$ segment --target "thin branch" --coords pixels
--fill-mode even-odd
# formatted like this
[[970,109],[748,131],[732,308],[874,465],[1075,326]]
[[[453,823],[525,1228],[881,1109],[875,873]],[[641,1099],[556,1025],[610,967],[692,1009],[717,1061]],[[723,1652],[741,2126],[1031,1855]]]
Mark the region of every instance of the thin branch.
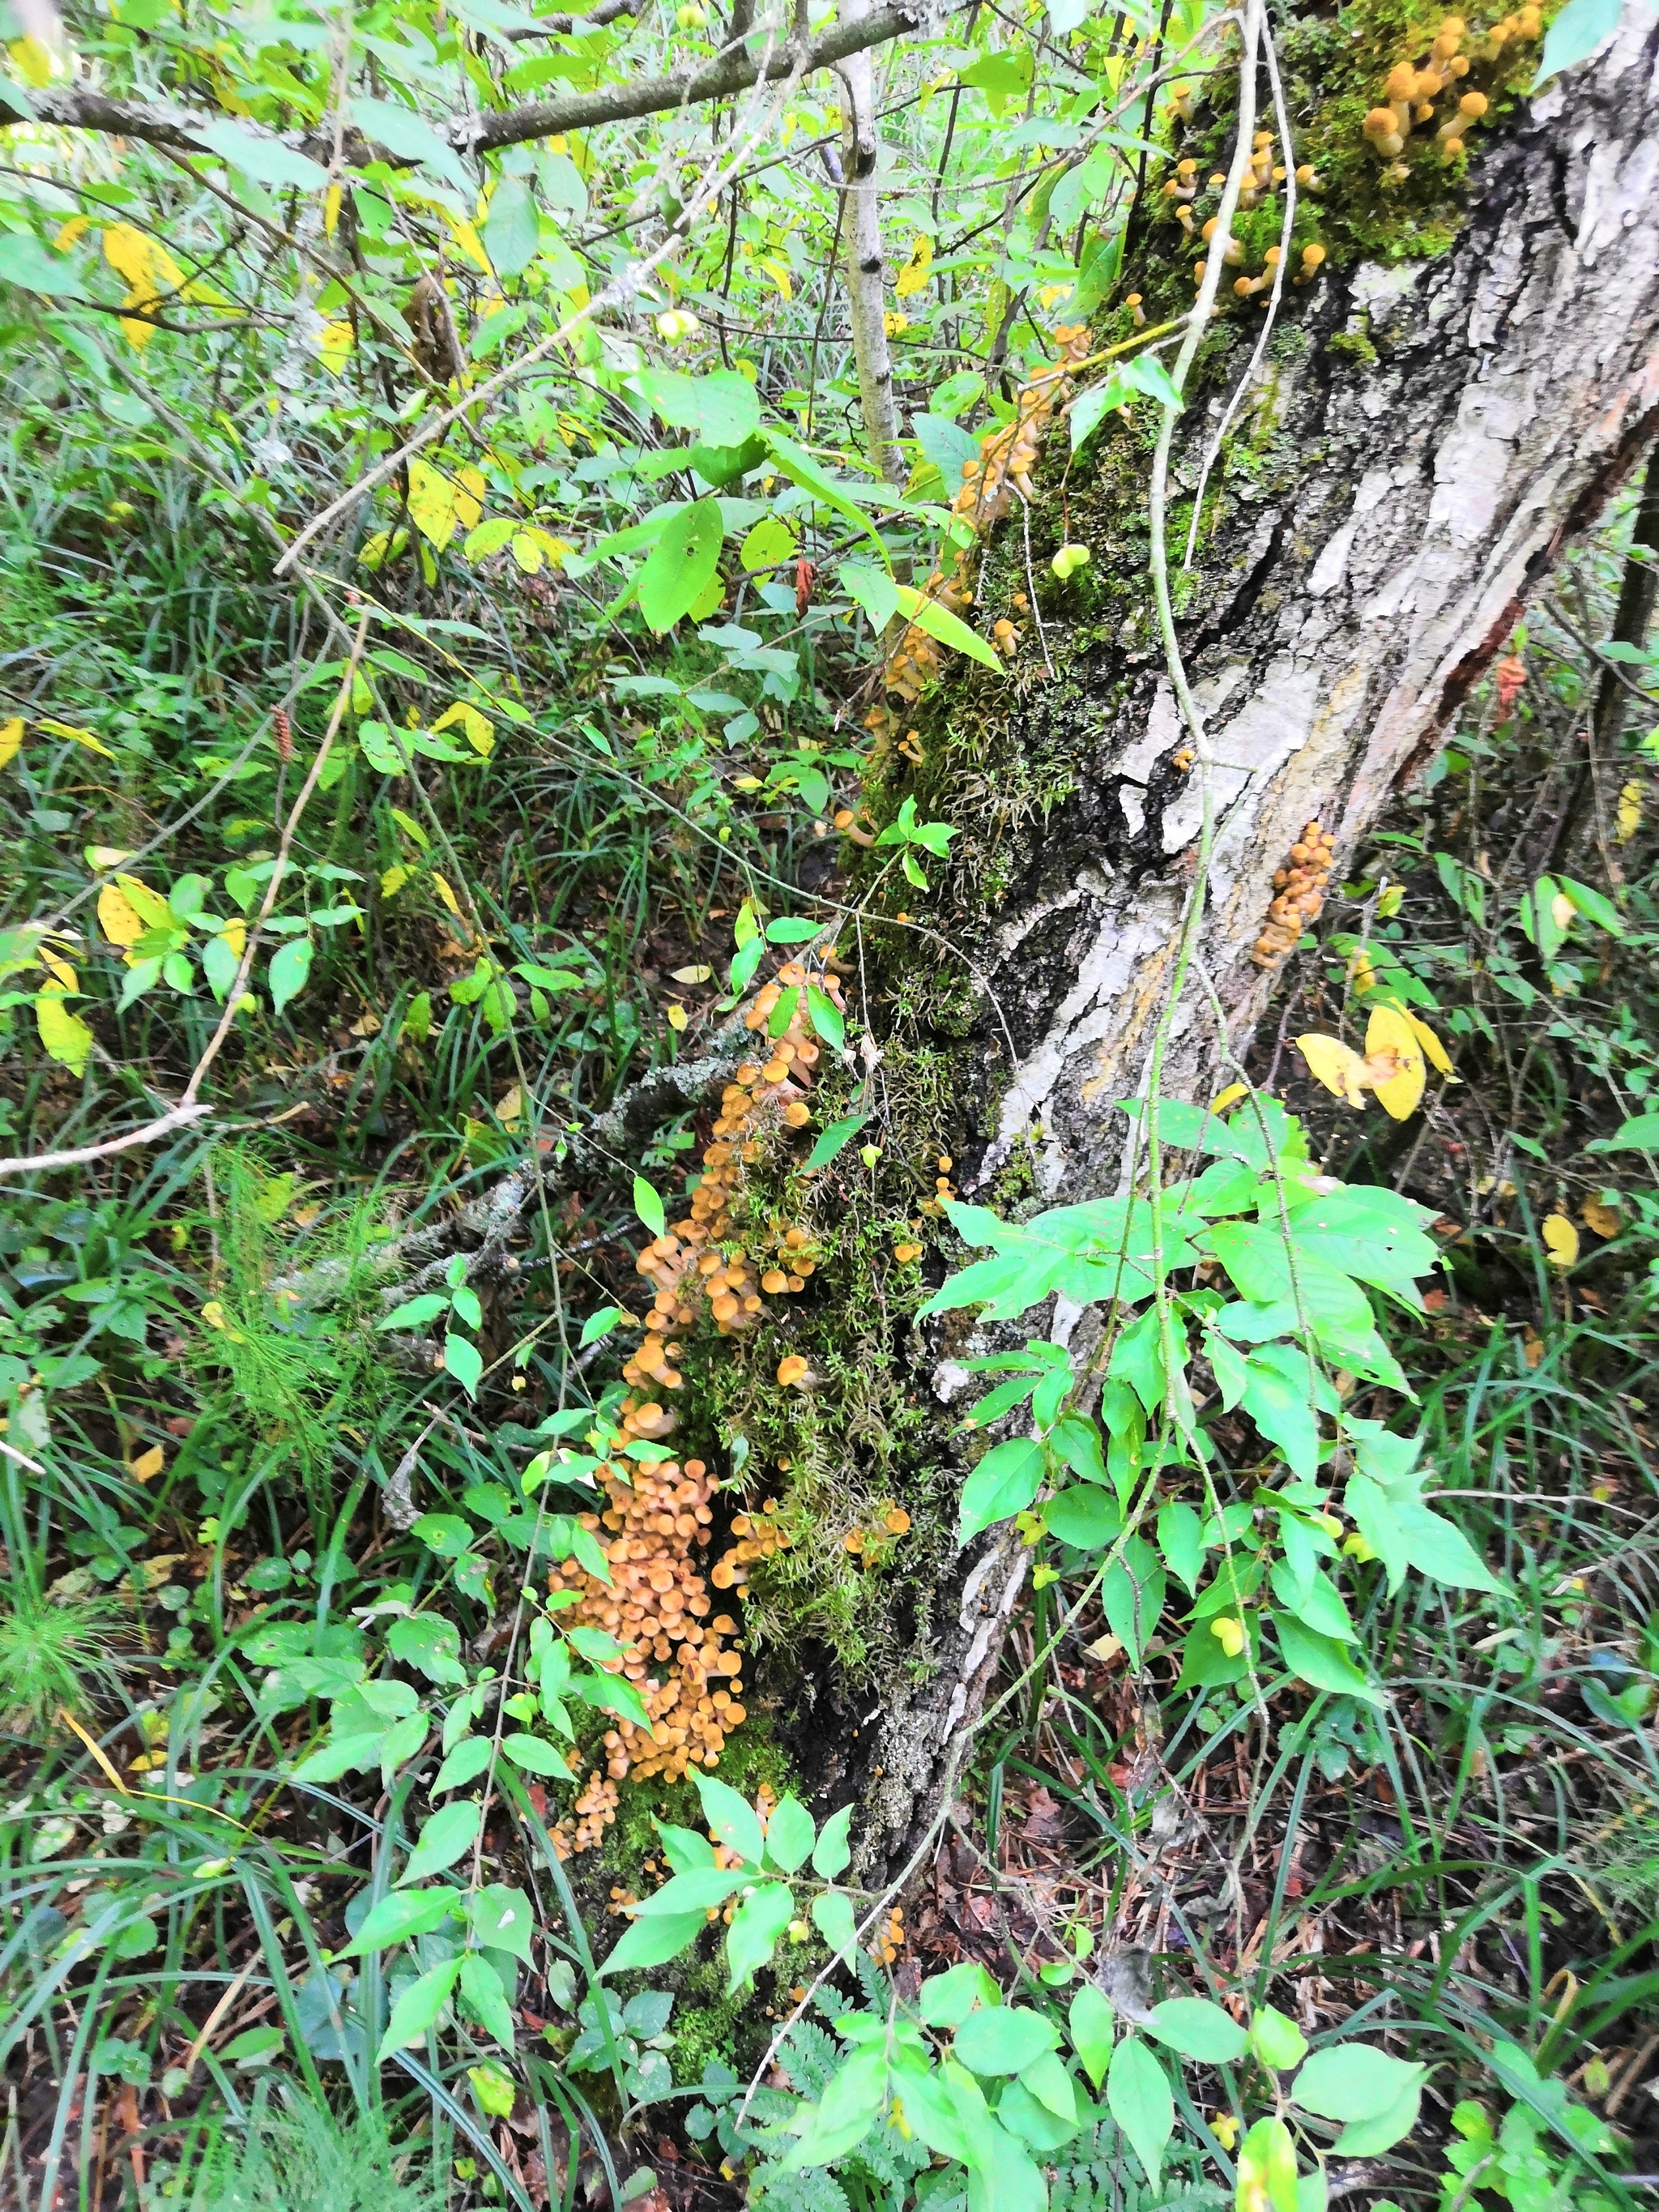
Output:
[[[771,50],[757,61],[743,50],[669,75],[640,78],[588,93],[449,118],[438,133],[459,152],[480,155],[537,139],[730,98],[764,81],[776,82],[825,68],[914,30],[919,18],[905,5],[890,5],[856,22],[839,23],[796,54],[790,45]],[[80,85],[43,88],[29,94],[38,121],[126,137],[196,155],[213,151],[201,134],[219,119],[172,105],[123,100]],[[309,151],[313,133],[281,133],[279,142]],[[239,119],[239,129],[277,139],[246,119]]]

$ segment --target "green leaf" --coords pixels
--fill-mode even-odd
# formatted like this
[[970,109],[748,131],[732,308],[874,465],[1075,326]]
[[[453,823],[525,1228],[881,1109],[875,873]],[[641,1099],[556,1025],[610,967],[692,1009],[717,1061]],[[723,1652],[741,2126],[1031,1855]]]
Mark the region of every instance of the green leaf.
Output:
[[993,647],[958,617],[936,599],[924,595],[913,586],[897,586],[898,609],[915,626],[955,651],[974,659],[1000,676],[1004,672],[1004,663]]
[[1626,1120],[1611,1137],[1592,1140],[1586,1149],[1593,1152],[1605,1152],[1625,1149],[1659,1151],[1659,1112],[1650,1112]]
[[720,370],[693,375],[658,368],[642,370],[635,380],[638,388],[661,419],[673,427],[695,433],[701,442],[714,447],[739,447],[761,428],[761,408],[756,386],[735,371]]
[[1282,2119],[1268,2117],[1256,2121],[1240,2146],[1236,2200],[1243,2212],[1263,2212],[1269,2204],[1274,2212],[1297,2212],[1297,2175],[1294,2138]]
[[1407,1562],[1429,1578],[1454,1588],[1496,1592],[1502,1586],[1480,1559],[1469,1541],[1453,1522],[1419,1503],[1395,1500],[1395,1511],[1404,1536]]
[[1097,2092],[1106,2077],[1112,2059],[1115,2014],[1102,1990],[1092,1982],[1085,1982],[1075,1993],[1069,2006],[1068,2024],[1071,2040],[1087,2075]]
[[415,1668],[434,1682],[465,1685],[468,1675],[459,1660],[459,1631],[454,1623],[433,1614],[419,1614],[395,1619],[387,1632],[387,1650],[394,1658]]
[[1316,1689],[1352,1696],[1380,1709],[1384,1701],[1380,1691],[1355,1664],[1342,1644],[1332,1638],[1314,1632],[1287,1613],[1273,1616],[1282,1658],[1291,1673]]
[[455,153],[429,125],[411,111],[381,99],[353,95],[351,120],[367,137],[403,159],[423,164],[456,187],[462,194],[469,209],[473,203],[477,187]]
[[559,1748],[544,1739],[523,1731],[506,1735],[501,1741],[501,1751],[519,1769],[538,1776],[566,1782],[571,1779],[571,1771]]
[[841,1052],[845,1049],[846,1039],[844,1018],[828,994],[817,985],[809,985],[806,993],[807,1008],[813,1029],[835,1051]]
[[410,1938],[432,1932],[453,1917],[464,1902],[461,1893],[451,1888],[396,1891],[377,1900],[367,1915],[356,1937],[337,1955],[340,1958],[366,1955]]
[[826,1165],[837,1156],[866,1125],[870,1116],[866,1113],[858,1113],[845,1117],[830,1125],[817,1137],[804,1165],[803,1172],[811,1172]]
[[1002,2004],[1001,1990],[981,1964],[966,1959],[942,1973],[933,1975],[921,1984],[917,2002],[920,2018],[929,2026],[954,2031],[965,2021],[976,2005],[991,2008]]
[[475,1396],[483,1371],[483,1357],[477,1347],[467,1339],[452,1332],[446,1335],[444,1347],[446,1371],[471,1396]]
[[839,1810],[823,1824],[811,1853],[811,1863],[814,1871],[825,1880],[834,1880],[850,1864],[851,1854],[848,1838],[853,1808],[849,1805]]
[[279,947],[270,960],[267,977],[274,1013],[280,1016],[291,1000],[304,988],[312,963],[313,948],[308,938],[300,937],[289,939]]
[[851,1901],[842,1891],[828,1891],[813,1897],[810,1909],[811,1919],[831,1951],[850,1963],[856,1954],[856,1918]]
[[377,2055],[377,2063],[383,2063],[391,2054],[419,2042],[435,2024],[453,1989],[463,1963],[458,1957],[433,1968],[404,1990],[394,2007]]
[[531,1899],[524,1891],[499,1883],[487,1886],[472,1893],[468,1902],[468,1917],[473,1940],[482,1948],[507,1951],[529,1963],[531,1954],[531,1938],[536,1918]]
[[1195,1996],[1165,1999],[1155,2006],[1141,2026],[1146,2033],[1186,2057],[1212,2064],[1230,2063],[1242,2057],[1247,2046],[1246,2033],[1219,2005]]
[[[1093,1420],[1074,1413],[1062,1415],[1051,1429],[1047,1441],[1058,1457],[1085,1481],[1105,1486],[1109,1480],[1099,1430]],[[1069,1365],[1062,1373],[1065,1384],[1070,1386]],[[1044,1410],[1039,1400],[1036,1416],[1041,1424]]]
[[635,1175],[633,1180],[633,1201],[637,1216],[655,1237],[662,1237],[665,1229],[665,1213],[662,1200],[653,1187],[642,1176]]
[[8,284],[46,296],[85,300],[88,295],[70,256],[52,252],[44,242],[28,232],[0,233],[0,284]]
[[1127,361],[1118,372],[1126,386],[1157,400],[1160,404],[1176,413],[1184,410],[1185,401],[1164,362],[1151,354],[1141,354]]
[[461,2001],[465,2010],[489,2035],[506,2049],[511,2050],[516,2042],[514,2026],[501,1980],[493,1966],[476,1950],[468,1951],[462,1959],[459,1979]]
[[1355,2042],[1333,2045],[1314,2052],[1297,2072],[1291,2093],[1299,2106],[1324,2118],[1344,2123],[1372,2119],[1389,2112],[1409,2090],[1419,2087],[1428,2069],[1399,2059],[1373,2045]]
[[959,1503],[958,1542],[963,1545],[986,1528],[1030,1506],[1043,1480],[1045,1460],[1042,1445],[1034,1439],[1012,1438],[992,1447],[967,1477]]
[[800,2140],[783,2161],[788,2169],[830,2165],[843,2158],[866,2137],[879,2117],[886,2093],[888,2068],[884,2055],[878,2051],[859,2050],[848,2058],[831,2079],[817,2105],[805,2106],[796,2124],[801,2129]]
[[1076,396],[1069,410],[1070,443],[1073,454],[1078,453],[1107,413],[1123,405],[1128,396],[1126,387],[1118,375],[1113,374]]
[[1054,2051],[1043,2053],[1021,2071],[1018,2081],[1052,2115],[1074,2130],[1079,2123],[1076,2087],[1063,2063]]
[[793,1894],[787,1883],[762,1883],[738,1907],[726,1933],[726,1953],[729,1972],[727,1995],[733,1994],[750,1982],[755,1972],[770,1960],[777,1942],[794,1915]]
[[292,188],[308,193],[322,191],[328,182],[328,172],[315,161],[274,137],[258,135],[238,123],[225,118],[193,129],[192,137],[212,149],[230,167],[264,185],[277,188]]
[[1184,1501],[1172,1500],[1161,1507],[1157,1522],[1158,1546],[1168,1568],[1191,1595],[1195,1594],[1205,1557],[1202,1522],[1195,1510]]
[[294,1770],[293,1778],[296,1783],[325,1784],[335,1781],[351,1771],[367,1771],[381,1764],[382,1750],[388,1731],[380,1730],[337,1735],[300,1762]]
[[472,1846],[478,1832],[482,1808],[470,1802],[457,1802],[437,1811],[425,1822],[415,1848],[398,1880],[398,1887],[404,1887],[451,1865]]
[[375,1322],[376,1332],[412,1328],[423,1326],[447,1310],[450,1301],[446,1294],[425,1293],[398,1305]]
[[[534,260],[539,246],[539,216],[529,183],[522,178],[503,177],[494,188],[482,233],[482,242],[497,276],[507,279],[519,275]],[[469,559],[474,557],[469,538],[467,550]]]
[[884,566],[888,563],[887,551],[869,514],[828,477],[810,454],[787,434],[775,428],[765,428],[761,433],[781,472],[853,524],[872,541]]
[[1090,1482],[1067,1487],[1048,1499],[1042,1510],[1043,1525],[1060,1541],[1084,1552],[1102,1549],[1115,1540],[1123,1528],[1122,1513],[1113,1493]]
[[765,1851],[772,1864],[787,1873],[793,1873],[803,1866],[812,1849],[816,1828],[810,1814],[798,1798],[792,1794],[784,1796],[774,1809],[766,1825]]
[[750,1879],[745,1869],[712,1865],[692,1867],[671,1877],[670,1881],[643,1898],[635,1909],[635,1917],[672,1917],[694,1911],[704,1911],[724,1905]]
[[1382,2112],[1346,2124],[1331,2148],[1340,2156],[1366,2157],[1378,2155],[1410,2135],[1418,2123],[1422,2092],[1421,2083],[1413,2083]]
[[1143,2040],[1131,2033],[1116,2047],[1107,2081],[1108,2108],[1135,2151],[1154,2190],[1158,2186],[1163,2154],[1173,2130],[1174,2108],[1167,2076]]
[[1307,2053],[1308,2045],[1298,2024],[1271,2006],[1261,2006],[1254,2014],[1249,2027],[1249,2041],[1252,2052],[1263,2065],[1273,2071],[1286,2071],[1298,2066]]
[[697,1772],[694,1777],[709,1830],[750,1866],[758,1866],[764,1852],[764,1838],[756,1810],[729,1785],[706,1773]]
[[666,1963],[690,1947],[707,1923],[705,1913],[701,1911],[635,1918],[598,1971],[603,1976]]
[[1621,14],[1621,0],[1571,0],[1550,24],[1534,90],[1543,84],[1551,76],[1577,65],[1617,31]]
[[650,627],[659,634],[671,630],[701,598],[717,570],[723,534],[719,501],[711,497],[675,508],[636,578],[635,589],[641,610]]
[[1001,2006],[972,2012],[956,2031],[953,2047],[956,2057],[977,2075],[1010,2075],[1020,2074],[1044,2052],[1053,2051],[1059,2043],[1058,2031],[1048,2018],[1024,2007]]
[[473,1533],[470,1523],[453,1514],[424,1514],[413,1523],[412,1534],[441,1557],[458,1559],[469,1547]]

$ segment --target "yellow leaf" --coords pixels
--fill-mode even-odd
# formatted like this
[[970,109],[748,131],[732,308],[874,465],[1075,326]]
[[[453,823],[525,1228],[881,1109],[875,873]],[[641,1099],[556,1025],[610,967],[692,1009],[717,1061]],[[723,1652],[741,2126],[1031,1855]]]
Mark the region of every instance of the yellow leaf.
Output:
[[523,1109],[521,1091],[519,1085],[514,1085],[497,1103],[495,1110],[497,1120],[505,1127],[511,1127],[521,1119]]
[[1356,1108],[1362,1106],[1366,1073],[1361,1056],[1338,1038],[1311,1032],[1297,1037],[1296,1043],[1315,1079],[1335,1096]]
[[335,182],[327,186],[325,195],[323,220],[325,238],[331,240],[337,227],[343,194],[341,184]]
[[1456,1081],[1449,1055],[1443,1042],[1434,1030],[1409,1008],[1402,1009],[1417,1040],[1422,1047],[1430,1062],[1438,1073],[1451,1081]]
[[462,528],[470,531],[481,520],[487,485],[483,472],[475,465],[470,465],[459,470],[454,504],[457,521]]
[[1619,793],[1616,818],[1617,841],[1621,844],[1630,842],[1640,827],[1643,817],[1642,788],[1638,782],[1633,781],[1625,783]]
[[90,846],[85,849],[84,856],[88,867],[100,872],[118,866],[132,856],[127,849],[100,846]]
[[1374,1008],[1368,1021],[1365,1043],[1368,1077],[1381,1104],[1393,1118],[1401,1121],[1409,1117],[1420,1103],[1426,1079],[1424,1050],[1409,1020],[1400,1008],[1383,1004]]
[[25,82],[36,88],[43,88],[50,83],[54,74],[54,64],[51,51],[39,38],[30,34],[11,43],[8,48],[9,58]]
[[70,250],[90,227],[90,218],[83,215],[76,215],[64,222],[54,234],[52,244],[58,251],[67,252]]
[[[143,352],[155,337],[156,326],[149,321],[135,317],[124,315],[120,319],[120,327],[125,337],[136,351]],[[141,300],[131,295],[121,303],[125,307],[149,304],[154,295],[145,295]]]
[[1221,1114],[1249,1095],[1249,1086],[1242,1083],[1236,1083],[1227,1086],[1219,1093],[1212,1103],[1210,1109],[1212,1114]]
[[217,1300],[209,1300],[200,1310],[201,1320],[209,1327],[216,1330],[223,1331],[228,1325],[222,1304]]
[[1577,915],[1577,910],[1570,898],[1565,893],[1558,892],[1551,899],[1551,915],[1557,927],[1565,933],[1569,929]]
[[139,879],[131,875],[120,875],[116,879],[117,885],[147,927],[167,927],[172,924],[172,915],[166,900]]
[[677,1032],[683,1032],[688,1025],[689,1018],[684,1006],[677,1003],[669,1003],[666,1011],[666,1016],[670,1027]]
[[468,742],[481,756],[488,757],[494,748],[494,725],[470,702],[456,702],[432,726],[435,733],[459,723],[462,727]]
[[0,769],[8,764],[20,750],[26,725],[22,717],[14,717],[0,725]]
[[771,276],[784,301],[790,302],[793,299],[793,286],[792,273],[787,263],[779,258],[768,257],[758,259],[756,264]]
[[34,1010],[37,1030],[42,1046],[51,1058],[69,1068],[76,1077],[83,1073],[93,1042],[93,1033],[85,1023],[67,1010],[61,988],[48,988],[37,996]]
[[688,985],[705,982],[710,980],[713,970],[707,964],[696,964],[679,968],[671,972],[672,980]]
[[35,726],[42,732],[68,738],[106,758],[114,760],[117,757],[113,751],[95,737],[92,732],[78,726],[70,725],[55,718],[40,718]]
[[105,259],[127,283],[132,291],[154,296],[155,289],[151,273],[151,240],[131,224],[120,223],[109,228],[103,233],[102,249]]
[[450,912],[459,919],[461,917],[461,910],[453,891],[444,877],[434,871],[433,874],[433,881],[442,901]]
[[240,961],[246,948],[248,924],[240,917],[234,917],[225,922],[218,934],[226,942],[234,956]]
[[1369,953],[1362,947],[1354,952],[1349,966],[1349,980],[1352,989],[1358,994],[1364,995],[1376,988],[1376,971]]
[[510,550],[515,562],[526,574],[537,574],[544,564],[544,555],[537,539],[540,534],[520,531],[511,540]]
[[1587,1200],[1581,1207],[1581,1217],[1595,1235],[1604,1238],[1611,1238],[1619,1233],[1623,1224],[1621,1217],[1616,1208],[1597,1200]]
[[447,476],[417,457],[409,463],[409,513],[416,527],[435,548],[441,550],[448,542],[456,526],[455,486]]
[[42,943],[39,951],[40,963],[55,982],[67,994],[78,994],[78,978],[73,965]]
[[494,274],[492,265],[473,223],[470,221],[446,216],[453,240],[470,261],[487,277]]
[[109,884],[100,890],[97,902],[97,912],[104,934],[108,942],[124,949],[133,945],[144,932],[145,923],[126,895],[116,884]]
[[928,282],[933,256],[932,240],[925,235],[917,234],[908,261],[896,277],[895,288],[896,295],[902,300],[921,290]]
[[161,1472],[165,1464],[165,1454],[162,1447],[158,1444],[152,1447],[131,1462],[129,1471],[134,1480],[142,1482],[149,1480]]
[[354,335],[350,321],[343,319],[326,324],[318,335],[316,341],[319,354],[325,368],[336,376],[342,374],[353,349]]
[[1571,1267],[1579,1257],[1580,1240],[1577,1229],[1568,1218],[1559,1212],[1553,1212],[1543,1218],[1540,1231],[1553,1266],[1564,1269]]
[[407,866],[399,863],[382,872],[380,887],[382,898],[389,900],[396,896],[410,878],[412,871]]

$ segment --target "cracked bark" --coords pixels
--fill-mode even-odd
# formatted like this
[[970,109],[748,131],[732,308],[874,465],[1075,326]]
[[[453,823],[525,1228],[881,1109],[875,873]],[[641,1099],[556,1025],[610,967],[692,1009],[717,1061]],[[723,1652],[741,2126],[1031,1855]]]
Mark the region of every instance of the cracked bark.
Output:
[[[1218,830],[1201,960],[1224,1017],[1224,1039],[1200,980],[1176,1011],[1165,1081],[1175,1096],[1208,1096],[1229,1048],[1242,1054],[1272,987],[1249,958],[1288,850],[1310,817],[1334,826],[1346,860],[1392,795],[1431,759],[1449,720],[1572,536],[1593,523],[1659,428],[1659,35],[1632,15],[1596,62],[1553,86],[1472,164],[1467,219],[1449,253],[1399,268],[1362,266],[1292,298],[1266,374],[1212,483],[1197,567],[1179,604],[1183,647],[1211,732]],[[1186,789],[1164,817],[1153,866],[1142,876],[1126,854],[1124,801],[1182,737],[1146,602],[1144,501],[1123,496],[1108,451],[1088,485],[1090,447],[1068,485],[1066,516],[1041,496],[1030,519],[1040,563],[1063,534],[1091,544],[1091,621],[1037,568],[1058,679],[1048,683],[1032,637],[1009,696],[969,670],[954,676],[922,719],[927,763],[910,781],[921,809],[966,824],[945,923],[990,975],[1018,1055],[1012,1066],[985,990],[962,984],[975,1016],[912,1033],[958,1056],[965,1121],[955,1150],[965,1193],[1029,1147],[1040,1203],[1077,1201],[1116,1188],[1127,1122],[1110,1103],[1138,1090],[1164,996],[1198,826],[1197,793]],[[1004,1535],[968,1560],[919,1636],[932,1671],[887,1686],[862,1797],[868,1863],[896,1863],[938,1805],[952,1745],[977,1711],[1023,1562]],[[1203,447],[1254,338],[1254,320],[1235,315],[1180,427],[1174,493],[1192,492]],[[976,611],[982,627],[1025,585],[1018,517],[993,547]],[[1022,777],[1066,793],[1047,810],[1018,794]],[[939,1354],[914,1358],[918,1389]],[[1370,362],[1332,341],[1374,348]]]

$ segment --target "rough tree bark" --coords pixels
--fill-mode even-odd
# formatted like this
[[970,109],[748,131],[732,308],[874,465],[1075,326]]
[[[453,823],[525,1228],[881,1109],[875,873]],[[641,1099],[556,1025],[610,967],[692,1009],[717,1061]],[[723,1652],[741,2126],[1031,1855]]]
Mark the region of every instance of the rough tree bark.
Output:
[[[1643,11],[1591,64],[1554,83],[1472,163],[1466,216],[1449,252],[1401,267],[1360,266],[1292,295],[1263,379],[1212,481],[1195,568],[1176,598],[1183,648],[1211,732],[1217,834],[1200,963],[1175,1018],[1165,1085],[1179,1097],[1208,1095],[1229,1049],[1243,1051],[1272,985],[1250,957],[1288,850],[1311,817],[1335,830],[1340,861],[1435,749],[1446,723],[1568,541],[1597,516],[1659,425],[1659,36]],[[921,809],[965,824],[945,923],[994,987],[965,980],[932,1036],[955,1054],[964,1112],[953,1150],[964,1193],[987,1186],[1025,1147],[1042,1203],[1076,1200],[1115,1188],[1127,1124],[1110,1103],[1136,1091],[1166,994],[1199,818],[1190,778],[1162,815],[1138,820],[1134,787],[1183,739],[1145,591],[1145,484],[1107,451],[1056,495],[1057,453],[1029,519],[1036,564],[1027,562],[1018,508],[990,551],[975,610],[983,628],[1037,577],[1052,679],[1031,633],[1010,693],[966,673],[917,714],[926,768],[900,770],[888,797],[917,790]],[[1006,1538],[963,1559],[915,1636],[927,1662],[887,1684],[861,1782],[870,1862],[894,1863],[937,1803],[951,1745],[977,1710],[1022,1567]],[[1191,495],[1202,453],[1259,325],[1232,319],[1180,428],[1173,487]],[[1046,556],[1066,537],[1091,546],[1086,606],[1048,579]],[[950,1369],[913,1336],[911,1389],[933,1394],[943,1439]]]
[[[875,116],[872,64],[866,49],[836,64],[846,100],[842,129],[843,191],[847,201],[845,271],[860,407],[871,461],[890,482],[902,486],[907,471],[898,446],[899,427],[884,307],[884,270],[878,176],[880,150]],[[853,35],[869,17],[868,0],[841,0],[839,20],[843,31]]]

